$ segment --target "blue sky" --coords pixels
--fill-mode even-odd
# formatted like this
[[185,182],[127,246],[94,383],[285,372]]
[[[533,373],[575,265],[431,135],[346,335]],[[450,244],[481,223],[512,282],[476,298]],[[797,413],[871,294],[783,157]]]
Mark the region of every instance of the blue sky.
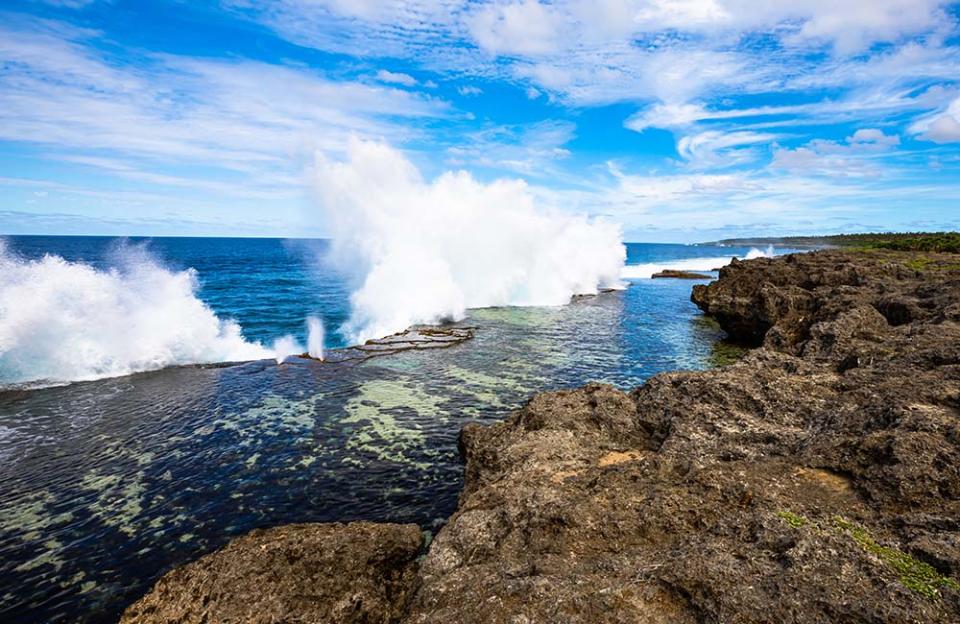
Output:
[[600,0],[475,2],[460,0],[388,2],[373,0],[184,1],[6,0],[0,20],[0,233],[289,236],[323,236],[327,229],[317,210],[312,170],[318,158],[340,159],[352,137],[382,141],[402,150],[428,180],[450,170],[466,169],[479,179],[522,178],[543,206],[605,217],[622,225],[627,240],[686,242],[741,235],[960,228],[960,40],[958,3],[929,0]]

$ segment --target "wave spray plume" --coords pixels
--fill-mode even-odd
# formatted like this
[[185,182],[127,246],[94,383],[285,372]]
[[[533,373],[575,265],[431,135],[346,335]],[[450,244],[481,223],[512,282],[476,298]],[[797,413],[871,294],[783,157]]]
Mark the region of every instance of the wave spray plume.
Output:
[[17,258],[0,243],[0,383],[63,382],[124,375],[173,365],[253,360],[272,357],[273,353],[258,343],[246,342],[236,321],[221,319],[196,296],[198,285],[194,270],[176,272],[165,269],[140,248],[127,246],[117,251],[113,268],[102,270],[81,262],[70,262],[52,254],[33,261]]
[[618,225],[537,206],[533,193],[522,180],[501,180],[483,184],[464,171],[445,173],[430,183],[424,180],[415,166],[398,151],[384,144],[351,140],[344,163],[317,156],[317,182],[319,202],[332,235],[334,259],[355,279],[351,300],[351,317],[341,330],[354,342],[388,335],[417,324],[463,319],[468,308],[499,306],[563,305],[574,295],[596,293],[599,289],[622,287],[619,276],[626,255]]

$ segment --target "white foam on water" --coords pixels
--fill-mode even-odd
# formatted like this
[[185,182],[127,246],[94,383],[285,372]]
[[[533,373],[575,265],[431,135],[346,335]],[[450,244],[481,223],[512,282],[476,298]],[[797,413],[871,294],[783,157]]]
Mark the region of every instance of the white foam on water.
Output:
[[112,267],[105,270],[50,254],[34,261],[17,258],[0,241],[0,384],[42,382],[51,384],[124,375],[176,365],[253,360],[274,357],[274,353],[257,342],[245,341],[239,325],[231,319],[221,319],[197,295],[197,276],[193,270],[168,271],[140,247],[123,246],[114,254]]
[[416,324],[463,319],[468,309],[495,306],[563,305],[574,295],[595,293],[603,288],[621,288],[620,271],[626,255],[618,225],[569,214],[540,205],[527,185],[520,180],[479,181],[465,171],[447,172],[428,182],[402,153],[382,143],[352,140],[345,161],[333,161],[318,154],[316,170],[319,204],[333,240],[332,257],[352,278],[351,317],[341,329],[350,340],[358,342],[395,333]]
[[[728,265],[735,256],[729,256],[692,258],[641,264],[627,265],[622,268],[620,275],[623,279],[649,279],[655,274],[665,270],[676,270],[694,272],[710,272]],[[742,258],[748,260],[763,257],[772,257],[776,253],[772,246],[764,250],[753,248]]]

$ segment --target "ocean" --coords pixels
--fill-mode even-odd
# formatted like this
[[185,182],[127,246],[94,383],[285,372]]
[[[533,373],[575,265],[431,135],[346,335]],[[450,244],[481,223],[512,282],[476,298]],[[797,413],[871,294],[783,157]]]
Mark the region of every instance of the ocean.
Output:
[[476,308],[454,325],[473,328],[475,338],[447,349],[407,351],[368,359],[333,358],[325,362],[293,357],[278,364],[276,354],[297,353],[308,343],[307,316],[323,319],[327,353],[349,346],[350,295],[358,287],[350,272],[328,260],[327,240],[39,237],[5,238],[0,267],[0,622],[112,622],[164,572],[219,547],[254,528],[288,523],[370,520],[416,523],[435,532],[454,509],[463,478],[456,442],[460,426],[469,421],[488,423],[504,418],[534,393],[600,381],[628,390],[661,371],[707,369],[730,355],[721,331],[688,301],[693,281],[646,279],[659,268],[713,269],[751,249],[628,243],[624,289],[576,298],[565,306]]

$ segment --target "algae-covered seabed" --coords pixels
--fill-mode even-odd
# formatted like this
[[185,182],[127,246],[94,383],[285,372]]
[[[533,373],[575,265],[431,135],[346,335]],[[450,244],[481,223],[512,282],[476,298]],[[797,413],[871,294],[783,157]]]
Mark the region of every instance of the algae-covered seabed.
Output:
[[279,366],[267,361],[228,367],[182,368],[43,390],[0,394],[0,620],[7,622],[66,621],[112,621],[165,570],[218,547],[253,528],[293,522],[365,519],[412,522],[434,531],[454,509],[462,478],[455,438],[463,422],[500,419],[537,390],[576,386],[597,379],[628,389],[661,370],[705,368],[715,360],[719,329],[703,321],[688,299],[689,283],[645,282],[625,291],[580,300],[560,308],[474,310],[467,323],[478,328],[474,340],[447,349],[405,352],[358,362],[331,364],[297,360]]

